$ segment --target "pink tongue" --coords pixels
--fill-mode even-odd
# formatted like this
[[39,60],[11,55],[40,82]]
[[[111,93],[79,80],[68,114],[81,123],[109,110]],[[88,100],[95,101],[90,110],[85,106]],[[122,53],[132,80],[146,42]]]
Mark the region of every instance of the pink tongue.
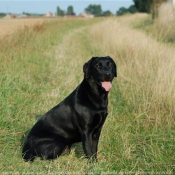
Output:
[[102,87],[107,91],[109,91],[112,86],[111,82],[102,82]]

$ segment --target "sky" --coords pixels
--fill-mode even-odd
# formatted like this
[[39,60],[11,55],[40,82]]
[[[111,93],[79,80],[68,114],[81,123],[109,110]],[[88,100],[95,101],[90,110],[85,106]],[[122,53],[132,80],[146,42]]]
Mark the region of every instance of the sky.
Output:
[[120,7],[124,7],[128,8],[129,6],[133,4],[133,0],[94,0],[96,1],[88,0],[0,0],[0,12],[9,13],[20,14],[24,12],[31,13],[44,14],[48,12],[56,13],[56,7],[58,6],[63,10],[66,12],[67,11],[67,7],[71,5],[73,6],[74,11],[77,15],[83,12],[86,7],[91,4],[100,4],[103,11],[109,10],[114,14],[116,14],[116,12]]

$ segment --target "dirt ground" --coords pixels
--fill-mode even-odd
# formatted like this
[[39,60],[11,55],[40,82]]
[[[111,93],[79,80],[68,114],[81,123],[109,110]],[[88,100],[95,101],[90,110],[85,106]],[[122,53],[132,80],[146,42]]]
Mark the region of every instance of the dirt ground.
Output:
[[33,25],[38,22],[42,22],[50,19],[42,18],[19,18],[17,19],[0,19],[0,37],[13,33],[14,31],[27,25],[27,26],[29,25]]

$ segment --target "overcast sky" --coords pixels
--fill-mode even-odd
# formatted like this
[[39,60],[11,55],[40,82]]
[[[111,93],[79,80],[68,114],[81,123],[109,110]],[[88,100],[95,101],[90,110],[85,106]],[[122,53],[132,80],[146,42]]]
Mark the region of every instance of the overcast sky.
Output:
[[102,8],[103,11],[109,10],[113,13],[115,14],[118,9],[123,6],[124,7],[128,8],[129,6],[133,4],[133,0],[94,0],[96,1],[88,0],[42,0],[0,0],[0,12],[11,13],[21,14],[23,12],[43,14],[48,12],[52,12],[55,13],[56,11],[56,7],[59,6],[62,10],[67,11],[67,7],[71,5],[72,5],[76,14],[79,14],[84,11],[85,8],[90,4],[100,4]]

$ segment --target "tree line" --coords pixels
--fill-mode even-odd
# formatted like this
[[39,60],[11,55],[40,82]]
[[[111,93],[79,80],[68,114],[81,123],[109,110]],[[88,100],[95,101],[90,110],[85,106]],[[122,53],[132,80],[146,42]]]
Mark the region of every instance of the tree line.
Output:
[[[158,9],[160,5],[164,2],[167,2],[167,0],[133,0],[133,6],[132,4],[129,8],[121,7],[116,12],[116,14],[113,14],[110,10],[104,11],[102,10],[101,5],[97,4],[91,4],[83,10],[87,13],[93,14],[95,17],[104,16],[118,15],[122,15],[128,13],[133,14],[137,12],[150,13],[151,13],[153,19],[158,17]],[[58,16],[71,15],[75,15],[74,11],[73,6],[68,6],[67,10],[66,12],[58,7],[57,6],[56,15]]]
[[[92,14],[97,17],[100,16],[109,16],[113,15],[111,11],[110,10],[104,11],[102,10],[101,5],[97,4],[92,5],[91,3],[89,6],[84,9],[85,12],[91,14]],[[74,9],[73,6],[68,6],[66,13],[64,10],[60,9],[59,5],[56,10],[56,15],[58,16],[71,15],[75,15]]]
[[134,13],[138,12],[149,13],[152,15],[152,19],[154,19],[158,17],[158,9],[161,4],[165,2],[167,2],[167,0],[133,0],[134,5],[132,5],[128,8],[122,7],[117,11],[117,15],[122,15],[128,13]]
[[[96,17],[104,16],[121,15],[126,14],[128,13],[133,14],[137,12],[140,12],[149,13],[152,15],[152,19],[154,19],[158,17],[158,9],[160,5],[164,2],[167,2],[167,0],[133,0],[133,6],[132,4],[129,8],[121,7],[116,11],[116,14],[113,14],[110,10],[104,11],[102,9],[101,5],[97,4],[91,4],[84,9],[85,12],[91,14],[92,14]],[[59,6],[57,6],[56,11],[56,15],[59,16],[71,15],[75,15],[74,9],[72,5],[68,6],[67,11],[62,10]],[[2,17],[6,15],[5,13],[0,13],[0,17]],[[23,14],[30,15],[34,15],[32,14],[23,12]]]
[[7,14],[5,13],[1,13],[0,11],[0,18],[5,16]]

